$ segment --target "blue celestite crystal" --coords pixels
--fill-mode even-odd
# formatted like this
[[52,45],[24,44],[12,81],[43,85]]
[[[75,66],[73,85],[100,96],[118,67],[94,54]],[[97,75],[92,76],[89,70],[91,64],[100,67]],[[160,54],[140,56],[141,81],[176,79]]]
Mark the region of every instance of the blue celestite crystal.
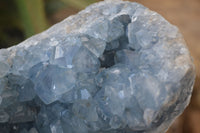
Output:
[[165,132],[176,117],[181,114],[188,104],[190,100],[195,77],[195,71],[192,59],[182,36],[177,28],[168,22],[158,14],[139,4],[125,1],[115,0],[116,1],[108,0],[91,5],[76,15],[69,17],[45,31],[28,39],[16,46],[0,50],[0,132],[9,133],[14,129],[20,133],[161,133]]

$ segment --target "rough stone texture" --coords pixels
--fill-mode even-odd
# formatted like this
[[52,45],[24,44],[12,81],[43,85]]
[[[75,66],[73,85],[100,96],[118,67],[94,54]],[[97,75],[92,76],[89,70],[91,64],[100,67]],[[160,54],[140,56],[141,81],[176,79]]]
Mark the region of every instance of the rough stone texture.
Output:
[[194,66],[188,50],[186,46],[183,38],[176,27],[172,25],[158,14],[136,3],[117,1],[104,1],[90,6],[76,15],[71,16],[42,33],[30,38],[18,45],[7,49],[0,49],[0,129],[5,130],[5,133],[16,129],[21,133],[119,133],[164,133],[171,123],[185,108],[188,104],[190,99],[195,76]]

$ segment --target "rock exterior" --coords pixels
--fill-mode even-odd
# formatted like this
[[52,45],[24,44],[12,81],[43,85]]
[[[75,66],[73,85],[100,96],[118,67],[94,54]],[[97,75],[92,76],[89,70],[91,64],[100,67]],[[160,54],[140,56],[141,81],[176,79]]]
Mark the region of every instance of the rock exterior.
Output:
[[69,17],[45,31],[28,39],[16,46],[0,50],[0,130],[6,133],[14,132],[23,133],[164,133],[176,117],[181,114],[188,104],[191,96],[195,75],[195,70],[191,57],[184,40],[177,27],[173,26],[160,15],[137,3],[110,0],[93,4],[77,14]]

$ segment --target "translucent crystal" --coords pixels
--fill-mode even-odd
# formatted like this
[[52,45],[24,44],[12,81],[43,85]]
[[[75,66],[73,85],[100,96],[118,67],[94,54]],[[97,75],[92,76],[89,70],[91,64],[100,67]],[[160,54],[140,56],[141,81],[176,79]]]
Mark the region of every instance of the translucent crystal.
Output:
[[[75,85],[75,76],[74,72],[70,69],[61,68],[61,67],[53,65],[49,65],[41,64],[42,65],[40,70],[35,73],[31,71],[31,74],[35,76],[36,77],[32,78],[33,81],[35,85],[35,90],[38,96],[47,104],[51,103],[59,99],[63,93],[70,91]],[[40,67],[39,65],[38,67]]]
[[11,129],[16,129],[21,133],[161,133],[165,132],[176,117],[181,114],[188,104],[190,100],[195,77],[194,65],[191,57],[183,38],[177,27],[173,26],[158,14],[137,3],[117,0],[117,1],[107,0],[92,5],[75,15],[71,16],[43,32],[28,39],[16,46],[0,50],[0,132],[11,132]]

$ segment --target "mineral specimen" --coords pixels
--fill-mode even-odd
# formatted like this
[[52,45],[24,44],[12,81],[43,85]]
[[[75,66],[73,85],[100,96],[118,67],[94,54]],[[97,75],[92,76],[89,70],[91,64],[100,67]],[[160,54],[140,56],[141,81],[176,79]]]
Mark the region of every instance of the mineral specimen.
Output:
[[164,133],[176,117],[181,114],[188,104],[190,99],[195,76],[194,66],[190,55],[183,38],[177,28],[168,22],[158,14],[137,3],[118,1],[104,1],[92,5],[75,15],[71,16],[47,30],[30,38],[18,45],[5,49],[0,49],[0,132],[7,133],[11,132],[30,133],[139,133]]

